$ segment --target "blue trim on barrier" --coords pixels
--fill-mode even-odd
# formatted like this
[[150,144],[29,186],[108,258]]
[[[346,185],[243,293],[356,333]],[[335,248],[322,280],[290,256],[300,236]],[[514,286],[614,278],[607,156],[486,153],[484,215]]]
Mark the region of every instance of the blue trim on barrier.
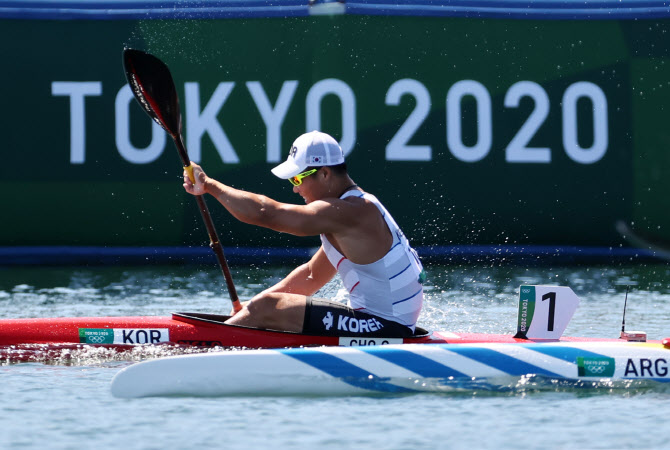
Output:
[[340,3],[342,7],[334,8],[334,12],[355,15],[423,16],[486,18],[552,20],[608,20],[670,18],[670,2],[658,0],[435,0],[354,0],[338,2],[334,0],[250,0],[121,0],[116,1],[76,0],[0,0],[0,18],[21,19],[45,19],[68,20],[74,19],[95,20],[156,19],[208,19],[231,18],[276,17],[280,18],[306,16],[313,14],[329,14],[328,3]]
[[365,15],[433,16],[482,18],[551,20],[598,20],[643,19],[670,17],[670,1],[638,0],[516,0],[409,0],[401,1],[379,0],[347,0],[347,13]]
[[310,7],[307,0],[176,0],[120,0],[116,1],[72,0],[0,0],[0,18],[23,19],[54,19],[61,20],[82,19],[86,20],[167,19],[211,19],[228,18],[275,17],[284,18],[310,15]]
[[[472,263],[507,263],[531,265],[581,264],[588,263],[636,262],[648,261],[655,262],[664,260],[651,251],[631,248],[615,248],[567,246],[511,246],[459,245],[457,246],[433,246],[416,248],[425,263],[449,264]],[[0,247],[0,266],[41,265],[59,265],[168,264],[182,264],[186,263],[209,264],[216,264],[215,254],[207,247],[171,247],[165,246],[143,247],[52,246],[28,246]],[[232,247],[223,249],[230,264],[283,264],[308,260],[315,252],[317,248],[269,248]]]
[[650,250],[628,247],[559,246],[539,245],[507,245],[503,246],[491,245],[456,245],[452,246],[428,246],[415,248],[423,261],[432,262],[457,263],[466,261],[471,262],[507,261],[515,263],[519,262],[542,265],[558,263],[585,263],[623,261],[661,261],[663,257]]
[[[75,265],[154,264],[182,264],[187,263],[210,264],[216,264],[216,258],[212,250],[207,247],[169,247],[165,246],[147,247],[44,246],[28,246],[26,247],[0,247],[0,266],[27,265],[53,265],[70,264]],[[273,263],[280,264],[290,261],[303,261],[309,259],[316,249],[306,248],[234,248],[224,248],[227,261],[232,264],[264,264]]]

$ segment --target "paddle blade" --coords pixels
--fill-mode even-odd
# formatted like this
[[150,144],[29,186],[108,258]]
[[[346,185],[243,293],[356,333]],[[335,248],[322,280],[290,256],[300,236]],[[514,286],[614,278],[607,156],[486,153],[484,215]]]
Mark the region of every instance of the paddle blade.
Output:
[[138,102],[148,115],[174,138],[181,136],[181,116],[178,97],[173,79],[167,66],[161,60],[150,54],[135,49],[125,49],[123,53],[123,63],[126,77],[133,93]]

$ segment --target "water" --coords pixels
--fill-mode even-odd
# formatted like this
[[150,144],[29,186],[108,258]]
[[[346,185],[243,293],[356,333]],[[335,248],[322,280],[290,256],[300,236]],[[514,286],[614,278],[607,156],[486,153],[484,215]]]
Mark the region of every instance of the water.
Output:
[[[626,389],[590,390],[560,387],[538,391],[531,388],[495,393],[480,391],[445,394],[320,398],[310,397],[158,398],[123,400],[112,397],[109,390],[110,379],[131,361],[110,359],[109,354],[90,352],[59,364],[29,363],[0,365],[0,448],[78,448],[83,445],[150,449],[207,447],[222,448],[374,448],[413,449],[423,445],[429,448],[553,449],[670,448],[670,433],[663,420],[670,415],[670,391],[636,384]],[[514,333],[516,325],[516,296],[520,284],[558,284],[571,286],[583,300],[566,333],[570,335],[612,337],[618,336],[626,286],[630,285],[626,328],[645,330],[651,340],[670,336],[670,266],[661,264],[633,266],[534,268],[473,266],[430,266],[426,304],[419,324],[427,328],[460,332]],[[0,269],[0,318],[107,315],[165,315],[175,310],[220,313],[230,310],[218,271],[193,267],[125,268],[22,268]],[[233,271],[241,299],[247,299],[288,272],[288,267],[261,268],[247,267]],[[319,295],[337,297],[342,284],[333,281]],[[156,356],[147,350],[131,356],[134,360]]]

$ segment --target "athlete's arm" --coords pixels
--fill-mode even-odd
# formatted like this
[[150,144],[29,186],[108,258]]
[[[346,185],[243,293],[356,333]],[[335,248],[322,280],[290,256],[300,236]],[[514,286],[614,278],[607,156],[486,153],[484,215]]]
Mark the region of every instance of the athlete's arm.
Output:
[[[184,187],[186,191],[194,195],[211,194],[236,218],[242,222],[267,228],[299,236],[310,236],[327,233],[338,233],[355,226],[365,219],[365,210],[361,210],[361,205],[338,199],[331,199],[314,201],[306,205],[295,205],[278,202],[268,197],[261,195],[236,189],[219,182],[207,176],[197,164],[192,163],[196,181],[195,186],[185,174],[184,179]],[[376,214],[376,209],[372,205],[372,211]]]
[[299,294],[309,296],[315,293],[334,277],[336,270],[332,265],[327,258],[323,248],[320,248],[310,261],[296,268],[286,277],[278,283],[264,291],[268,293],[277,292]]

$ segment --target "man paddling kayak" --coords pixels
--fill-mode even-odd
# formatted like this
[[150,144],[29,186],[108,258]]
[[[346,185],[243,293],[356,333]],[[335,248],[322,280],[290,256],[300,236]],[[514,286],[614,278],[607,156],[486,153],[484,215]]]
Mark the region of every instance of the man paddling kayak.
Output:
[[[184,171],[184,189],[192,195],[211,194],[236,218],[242,222],[300,236],[320,235],[322,245],[309,262],[298,267],[280,282],[257,295],[226,323],[230,324],[315,334],[377,336],[408,336],[413,333],[423,302],[423,269],[417,255],[392,217],[376,197],[363,191],[348,175],[343,153],[337,141],[325,133],[315,131],[301,135],[294,141],[287,160],[271,170],[278,178],[290,180],[294,191],[304,199],[305,205],[280,203],[265,196],[236,189],[208,177],[199,165],[193,163],[195,186]],[[348,305],[311,297],[339,272],[349,296]]]

